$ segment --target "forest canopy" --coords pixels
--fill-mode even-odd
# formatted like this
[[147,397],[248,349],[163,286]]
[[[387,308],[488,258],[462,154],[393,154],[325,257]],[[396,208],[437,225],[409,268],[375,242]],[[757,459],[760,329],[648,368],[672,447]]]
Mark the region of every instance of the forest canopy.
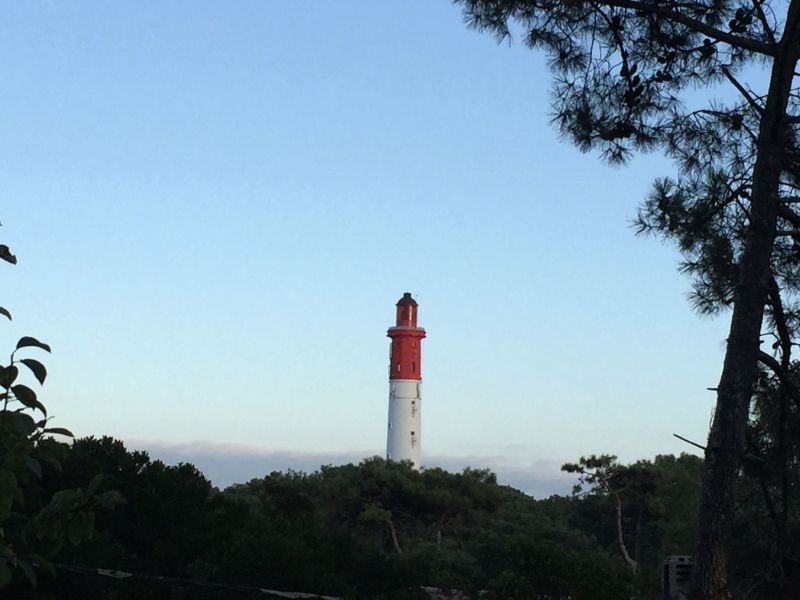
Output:
[[[513,488],[498,484],[493,472],[468,468],[456,474],[433,468],[416,471],[409,465],[373,457],[356,464],[322,467],[313,473],[277,472],[218,491],[192,464],[167,465],[140,451],[129,451],[121,441],[105,437],[80,439],[70,445],[48,440],[44,442],[63,466],[60,472],[46,470],[43,482],[45,495],[101,475],[103,483],[97,491],[117,490],[125,501],[113,511],[97,512],[95,537],[79,546],[65,545],[55,564],[72,567],[99,568],[192,581],[321,594],[343,597],[398,598],[424,597],[422,589],[429,586],[500,598],[532,598],[537,594],[597,600],[626,598],[636,593],[658,597],[661,562],[668,554],[685,554],[693,542],[702,461],[694,455],[662,456],[628,465],[610,464],[618,481],[633,474],[648,484],[622,490],[614,488],[621,501],[622,535],[628,552],[638,563],[637,571],[630,570],[620,550],[616,498],[607,487],[591,485],[568,497],[555,496],[537,500]],[[116,581],[60,570],[56,579],[44,578],[35,592],[37,598],[85,598],[107,593],[114,598],[173,598],[177,587],[133,580]],[[192,598],[241,597],[237,592],[193,589]],[[15,589],[28,590],[21,579]]]

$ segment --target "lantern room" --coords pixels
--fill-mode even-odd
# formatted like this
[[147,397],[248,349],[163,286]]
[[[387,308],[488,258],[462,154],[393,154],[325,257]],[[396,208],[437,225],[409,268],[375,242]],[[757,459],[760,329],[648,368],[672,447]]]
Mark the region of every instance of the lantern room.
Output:
[[417,311],[418,303],[412,298],[411,293],[406,292],[396,305],[396,326],[409,327],[416,327],[417,319]]

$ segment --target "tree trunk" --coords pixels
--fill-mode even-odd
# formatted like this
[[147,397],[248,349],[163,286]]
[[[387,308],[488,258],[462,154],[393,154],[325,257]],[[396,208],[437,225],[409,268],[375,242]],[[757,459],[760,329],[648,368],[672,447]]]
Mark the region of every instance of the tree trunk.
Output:
[[618,541],[621,552],[624,560],[634,574],[636,574],[638,566],[636,561],[629,555],[626,545],[625,546],[622,525],[622,502],[620,492],[612,492],[616,500],[616,517]]
[[445,518],[445,514],[443,514],[440,519],[438,525],[436,536],[436,549],[437,553],[441,551],[442,538],[442,534],[443,526]]
[[779,182],[782,167],[786,130],[786,109],[800,42],[800,0],[792,0],[788,13],[783,37],[779,44],[772,68],[768,97],[761,116],[751,194],[751,211],[748,236],[739,265],[738,283],[734,293],[733,310],[724,363],[718,387],[716,408],[706,448],[699,517],[698,544],[694,575],[696,597],[702,600],[727,600],[730,596],[727,550],[734,514],[734,489],[745,445],[745,432],[753,386],[758,374],[758,356],[762,321],[771,277],[770,264],[776,230]]
[[644,511],[644,507],[640,506],[637,516],[635,532],[634,551],[634,560],[636,561],[637,565],[641,563],[642,545],[641,541],[642,525],[642,519]]
[[386,518],[386,522],[390,531],[391,536],[393,544],[395,550],[398,554],[402,554],[402,550],[400,546],[395,526],[391,517]]
[[[776,454],[775,463],[779,466],[780,498],[780,512],[772,511],[776,532],[776,550],[775,557],[777,577],[783,586],[786,579],[784,567],[787,528],[789,509],[789,474],[791,468],[787,460],[787,426],[790,390],[785,382],[781,381],[777,394],[779,405],[779,413],[776,440]],[[771,287],[771,303],[773,308],[772,312],[778,334],[778,339],[781,349],[781,368],[787,374],[791,368],[792,339],[787,323],[782,300],[777,284],[773,279]],[[769,496],[765,496],[765,500],[770,500]],[[769,493],[767,488],[764,493]]]

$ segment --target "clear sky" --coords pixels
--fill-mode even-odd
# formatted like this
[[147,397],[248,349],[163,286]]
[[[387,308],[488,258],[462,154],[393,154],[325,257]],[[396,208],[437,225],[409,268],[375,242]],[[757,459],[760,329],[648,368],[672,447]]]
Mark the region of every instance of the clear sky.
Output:
[[420,323],[428,332],[423,354],[423,463],[456,469],[468,464],[495,468],[503,480],[539,495],[567,489],[557,465],[590,453],[615,453],[625,461],[692,450],[671,433],[705,441],[722,357],[728,315],[712,321],[695,316],[686,298],[689,282],[676,272],[678,253],[653,239],[635,237],[629,222],[654,177],[672,174],[672,165],[658,155],[638,157],[626,168],[610,168],[561,139],[549,124],[550,80],[544,55],[465,29],[459,9],[446,1],[248,2],[29,2],[6,3],[0,25],[0,191],[3,240],[19,255],[19,265],[3,269],[3,302],[16,319],[4,328],[7,347],[20,335],[34,335],[54,346],[42,398],[59,424],[81,436],[110,434],[166,460],[192,460],[221,485],[290,466],[306,468],[385,452],[389,327],[401,293],[411,291],[420,304]]

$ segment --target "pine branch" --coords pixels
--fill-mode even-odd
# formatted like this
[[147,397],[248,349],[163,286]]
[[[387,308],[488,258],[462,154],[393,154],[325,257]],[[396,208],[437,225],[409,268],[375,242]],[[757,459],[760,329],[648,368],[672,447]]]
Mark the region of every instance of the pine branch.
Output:
[[683,441],[704,451],[706,451],[706,447],[701,445],[686,438],[680,435],[673,433],[672,435],[677,438]]
[[785,386],[797,409],[800,410],[800,391],[792,380],[789,374],[773,356],[763,351],[759,351],[758,356],[758,360],[774,372],[781,382]]
[[729,71],[728,68],[723,66],[721,70],[724,75],[737,90],[744,97],[747,102],[759,115],[763,115],[763,109],[750,94]]
[[649,12],[680,23],[697,32],[717,41],[726,43],[734,47],[751,51],[771,57],[776,56],[776,45],[763,42],[753,38],[731,34],[704,23],[696,19],[689,17],[664,6],[658,4],[636,0],[596,0],[596,3],[639,11]]
[[786,221],[796,228],[800,230],[800,216],[792,210],[784,203],[779,203],[777,207],[778,216]]
[[752,3],[754,6],[755,11],[764,30],[769,36],[773,45],[777,45],[777,40],[775,37],[774,32],[768,21],[763,9],[759,0],[752,0]]
[[789,370],[791,359],[791,352],[792,342],[791,333],[788,325],[778,284],[773,275],[770,282],[769,299],[772,309],[772,315],[778,334],[778,339],[781,349],[781,367],[785,370]]

